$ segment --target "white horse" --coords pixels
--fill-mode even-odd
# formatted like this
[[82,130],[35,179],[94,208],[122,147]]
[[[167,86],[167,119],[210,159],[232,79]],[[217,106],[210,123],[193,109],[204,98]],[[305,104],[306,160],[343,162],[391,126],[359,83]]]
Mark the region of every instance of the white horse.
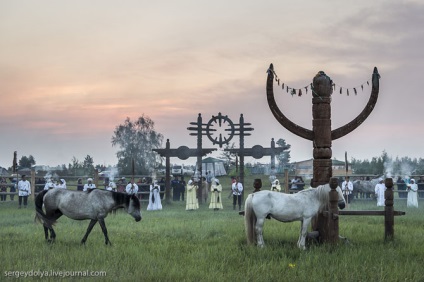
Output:
[[[253,244],[256,238],[256,244],[260,247],[264,247],[263,232],[264,219],[268,216],[282,222],[286,222],[301,221],[301,227],[299,239],[297,244],[300,249],[306,249],[305,245],[305,241],[307,234],[307,230],[312,218],[319,212],[325,210],[329,205],[329,192],[332,190],[328,184],[312,188],[306,189],[294,194],[277,193],[265,190],[257,192],[248,196],[245,202],[245,225],[248,244]],[[335,189],[338,193],[338,207],[342,210],[345,206],[345,201],[340,186]]]

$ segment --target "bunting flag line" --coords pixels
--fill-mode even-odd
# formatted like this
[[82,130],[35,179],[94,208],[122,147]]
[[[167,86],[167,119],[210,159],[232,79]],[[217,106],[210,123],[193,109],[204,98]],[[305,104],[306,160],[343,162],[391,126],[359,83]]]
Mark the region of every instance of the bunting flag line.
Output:
[[[312,91],[312,94],[318,96],[313,90],[312,83],[306,86],[298,88],[291,87],[284,82],[279,79],[281,78],[279,78],[274,70],[268,69],[267,73],[268,72],[272,72],[274,74],[275,80],[280,87],[280,81],[283,92],[284,90],[288,93],[292,96],[292,97],[296,95],[299,97],[301,97],[303,93],[308,94],[308,88],[310,87]],[[347,97],[349,94],[353,92],[356,96],[358,93],[358,88],[360,87],[362,92],[364,91],[364,87],[365,83],[369,88],[370,84],[369,80],[357,86],[353,87],[346,87],[333,83],[332,87],[334,92],[338,91],[340,95],[341,94],[346,93]],[[302,89],[304,89],[304,92],[302,92]]]

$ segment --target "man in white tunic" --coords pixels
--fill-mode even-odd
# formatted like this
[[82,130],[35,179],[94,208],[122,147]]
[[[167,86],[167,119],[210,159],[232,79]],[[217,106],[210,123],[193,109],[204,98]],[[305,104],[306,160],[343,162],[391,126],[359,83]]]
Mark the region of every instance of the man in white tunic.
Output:
[[278,179],[276,179],[272,182],[271,191],[280,192],[281,192],[281,187]]
[[[350,180],[350,178],[351,177],[347,176],[345,177],[345,181],[343,181],[341,189],[342,189],[343,194],[345,198],[345,201],[348,203],[352,202],[353,190],[353,184]],[[383,201],[384,203],[384,200]]]
[[24,207],[27,208],[27,205],[28,197],[31,193],[30,182],[27,180],[25,175],[22,175],[22,177],[18,184],[17,189],[18,187],[19,204],[19,208],[21,208],[22,203],[22,199],[23,201]]
[[418,208],[418,192],[417,194],[418,189],[418,185],[416,184],[414,179],[410,179],[410,184],[407,185],[407,189],[408,193],[407,198],[407,207],[414,207]]
[[96,188],[95,184],[91,182],[94,180],[92,178],[88,178],[87,180],[87,184],[84,185],[83,191],[86,191],[91,190]]
[[233,203],[233,208],[235,211],[236,207],[237,202],[239,206],[239,211],[241,210],[242,200],[243,187],[242,183],[239,182],[239,177],[237,176],[235,181],[232,185]]
[[386,189],[385,183],[384,185],[383,180],[382,178],[379,178],[379,182],[375,187],[375,193],[377,200],[377,206],[385,206],[385,198],[384,194]]
[[133,194],[135,194],[137,197],[138,190],[138,186],[135,182],[134,184],[134,178],[131,178],[131,179],[130,183],[128,183],[125,189],[126,193],[130,195]]

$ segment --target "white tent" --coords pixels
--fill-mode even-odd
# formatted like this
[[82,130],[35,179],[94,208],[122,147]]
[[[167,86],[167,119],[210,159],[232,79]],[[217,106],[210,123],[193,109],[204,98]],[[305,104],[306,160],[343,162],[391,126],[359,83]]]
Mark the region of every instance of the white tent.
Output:
[[206,172],[211,172],[213,176],[218,176],[227,175],[226,171],[224,167],[224,162],[223,160],[210,157],[209,157],[202,160],[202,175],[205,176],[206,174]]

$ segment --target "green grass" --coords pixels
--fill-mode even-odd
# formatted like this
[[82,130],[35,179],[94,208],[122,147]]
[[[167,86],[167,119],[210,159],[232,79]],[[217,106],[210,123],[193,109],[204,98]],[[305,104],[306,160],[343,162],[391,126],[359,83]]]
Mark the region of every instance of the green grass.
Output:
[[[424,226],[424,202],[420,202],[420,209],[408,209],[404,202],[395,201],[395,209],[405,211],[407,215],[395,217],[395,239],[391,242],[384,242],[384,218],[380,216],[341,216],[340,221],[340,235],[346,237],[348,242],[341,241],[337,246],[309,244],[306,251],[299,250],[296,245],[299,233],[299,223],[281,223],[274,220],[267,220],[264,227],[265,249],[247,245],[244,232],[244,218],[232,209],[231,200],[227,198],[229,192],[228,179],[221,179],[225,190],[223,194],[224,210],[214,211],[208,209],[208,205],[202,204],[198,211],[185,211],[185,203],[173,202],[161,211],[146,211],[147,204],[143,203],[143,220],[137,223],[122,211],[107,217],[106,221],[112,246],[105,246],[100,226],[96,225],[84,246],[79,245],[89,222],[71,220],[65,217],[60,218],[56,226],[57,239],[53,245],[44,242],[44,233],[41,224],[34,223],[34,203],[30,202],[28,209],[17,209],[17,201],[0,203],[1,214],[0,223],[0,280],[13,279],[5,277],[5,271],[104,271],[107,277],[91,277],[90,280],[117,281],[323,281],[424,281],[424,270],[422,263],[424,252],[423,236]],[[348,209],[378,209],[372,201],[355,201]],[[69,277],[64,280],[75,281],[79,277]],[[47,281],[56,281],[58,277],[48,277]],[[251,185],[247,185],[246,192],[252,191]],[[247,183],[253,179],[247,178]]]

